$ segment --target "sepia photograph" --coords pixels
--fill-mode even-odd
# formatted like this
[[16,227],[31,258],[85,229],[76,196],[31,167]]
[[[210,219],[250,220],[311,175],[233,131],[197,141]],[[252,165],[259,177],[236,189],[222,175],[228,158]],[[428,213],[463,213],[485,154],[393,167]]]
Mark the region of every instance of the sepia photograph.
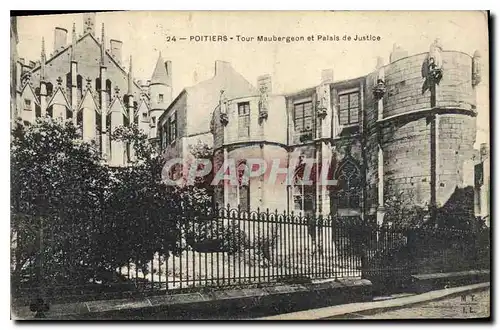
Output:
[[379,320],[448,319],[491,320],[490,109],[490,13],[486,11],[105,11],[101,12],[10,14],[10,303],[12,320]]

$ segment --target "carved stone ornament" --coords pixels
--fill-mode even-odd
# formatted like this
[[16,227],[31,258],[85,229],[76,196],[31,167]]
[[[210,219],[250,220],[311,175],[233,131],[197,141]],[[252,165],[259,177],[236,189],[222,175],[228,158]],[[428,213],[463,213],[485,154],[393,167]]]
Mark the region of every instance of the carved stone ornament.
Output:
[[31,84],[31,72],[29,71],[23,76],[23,80],[22,84],[23,86],[29,83]]
[[263,86],[262,86],[260,90],[259,110],[259,120],[262,121],[267,119],[268,117],[268,94],[267,87]]
[[220,121],[223,126],[226,126],[228,123],[229,122],[227,113],[225,113],[221,112],[220,115]]
[[316,109],[317,115],[320,119],[324,119],[325,118],[327,114],[328,104],[328,92],[325,88],[323,95],[320,100],[316,102]]
[[89,76],[86,80],[87,84],[86,85],[87,90],[90,90],[92,87],[92,80]]
[[472,61],[472,84],[473,86],[477,86],[481,81],[481,55],[479,51],[476,51],[473,56]]
[[377,83],[373,88],[373,94],[375,99],[378,100],[382,99],[385,94],[386,90],[386,85],[384,80],[383,79],[379,79],[378,78]]
[[439,84],[443,76],[443,70],[442,63],[443,65],[442,56],[442,47],[438,38],[431,45],[428,55],[424,62],[422,66],[422,77],[426,79],[422,88],[422,93],[429,89],[433,86]]
[[431,44],[428,56],[428,73],[427,77],[438,85],[442,77],[442,47],[438,38]]
[[228,103],[227,99],[225,96],[225,92],[226,91],[222,90],[220,92],[220,98],[219,102],[220,110],[220,121],[223,126],[225,126],[227,125],[229,121],[227,113],[227,109]]

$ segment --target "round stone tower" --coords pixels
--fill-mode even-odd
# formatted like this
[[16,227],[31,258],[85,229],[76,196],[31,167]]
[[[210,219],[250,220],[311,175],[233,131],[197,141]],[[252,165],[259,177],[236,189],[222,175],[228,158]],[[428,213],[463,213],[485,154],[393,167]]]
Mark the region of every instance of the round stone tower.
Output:
[[[388,65],[379,67],[375,73],[367,77],[367,87],[373,90],[373,113],[367,115],[367,139],[370,145],[371,154],[368,158],[368,170],[375,178],[371,196],[375,197],[378,193],[378,210],[382,209],[388,198],[397,197],[416,205],[427,206],[432,211],[457,203],[469,205],[473,211],[473,199],[467,198],[467,177],[473,175],[473,166],[471,160],[473,156],[476,131],[476,101],[473,74],[478,71],[478,59],[461,52],[444,50],[437,39],[431,46],[429,52],[415,55],[402,57],[391,54],[391,61]],[[384,72],[382,78],[378,77],[380,72]],[[402,49],[395,47],[400,54]]]

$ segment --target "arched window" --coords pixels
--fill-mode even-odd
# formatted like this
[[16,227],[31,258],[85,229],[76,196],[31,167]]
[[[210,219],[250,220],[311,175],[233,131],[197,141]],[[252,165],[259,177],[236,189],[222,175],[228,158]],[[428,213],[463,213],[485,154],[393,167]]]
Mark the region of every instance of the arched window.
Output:
[[[36,118],[41,117],[41,109],[40,105],[39,105],[35,103],[35,116],[38,117]],[[37,99],[40,100],[40,87],[37,87],[35,90],[35,94]]]
[[46,84],[46,89],[47,95],[48,97],[52,96],[53,92],[53,84],[49,82],[49,83]]
[[82,98],[83,92],[83,79],[81,75],[77,75],[77,104],[80,104]]
[[81,110],[77,113],[77,126],[82,126],[83,124],[83,109]]
[[99,151],[102,153],[102,148],[101,139],[102,135],[101,122],[101,117],[102,117],[100,113],[96,112],[95,117],[95,121],[96,139],[96,143]]
[[348,158],[340,163],[338,169],[335,174],[335,178],[338,182],[337,201],[338,208],[343,209],[359,209],[361,205],[362,181],[361,173],[357,164],[352,159]]
[[96,78],[95,81],[95,90],[98,96],[99,104],[102,104],[101,95],[101,80],[100,78]]
[[112,90],[112,85],[110,80],[108,79],[107,78],[105,88],[107,100],[107,104],[108,108],[111,102]]
[[66,74],[66,94],[69,100],[73,99],[72,98],[71,93],[72,95],[72,77],[71,72],[70,72]]

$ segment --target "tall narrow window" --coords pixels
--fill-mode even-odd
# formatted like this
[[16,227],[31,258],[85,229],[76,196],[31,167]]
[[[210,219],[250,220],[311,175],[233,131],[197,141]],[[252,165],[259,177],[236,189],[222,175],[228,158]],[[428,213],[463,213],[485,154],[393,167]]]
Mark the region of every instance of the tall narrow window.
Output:
[[81,75],[77,75],[77,104],[81,104],[80,103],[82,99],[83,91],[83,79]]
[[95,90],[98,96],[99,104],[102,104],[101,95],[101,80],[100,78],[96,78],[95,81]]
[[238,132],[239,137],[248,137],[250,132],[250,106],[249,102],[245,102],[241,103],[238,103]]
[[351,125],[359,123],[359,92],[352,92],[354,93],[339,94],[339,121],[341,125]]
[[49,82],[49,83],[46,84],[46,88],[47,96],[52,96],[53,92],[53,84]]
[[294,104],[294,127],[295,131],[300,137],[301,142],[312,140],[313,136],[313,124],[312,105],[312,101],[307,102],[299,103]]
[[69,99],[71,99],[72,87],[72,77],[71,72],[68,72],[66,75],[66,95],[67,95]]
[[107,104],[108,108],[111,102],[112,97],[112,85],[110,80],[108,78],[106,81],[106,92]]
[[175,141],[177,137],[177,114],[175,111],[169,118],[169,143],[171,143]]
[[349,159],[344,161],[340,164],[335,176],[338,182],[338,188],[340,189],[337,194],[338,204],[338,208],[343,209],[359,209],[360,207],[361,196],[362,180],[359,168],[352,160]]
[[163,103],[164,101],[164,94],[159,94],[158,97],[158,103]]

